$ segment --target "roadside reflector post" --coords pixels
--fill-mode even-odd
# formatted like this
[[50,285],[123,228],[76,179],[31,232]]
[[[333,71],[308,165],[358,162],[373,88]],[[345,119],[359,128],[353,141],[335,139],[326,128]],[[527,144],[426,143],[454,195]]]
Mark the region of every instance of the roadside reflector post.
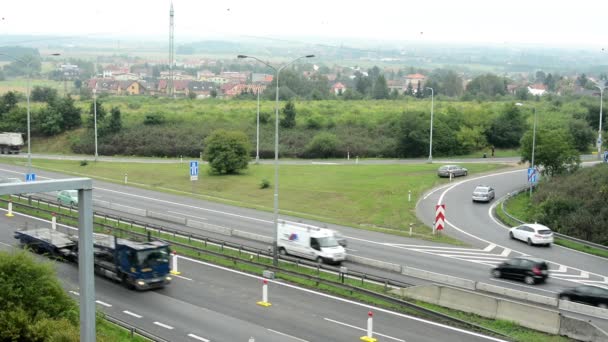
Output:
[[270,304],[272,303],[268,302],[268,281],[269,280],[265,279],[263,281],[263,296],[262,301],[258,301],[257,304],[261,306],[268,307],[272,305]]
[[177,259],[178,259],[176,251],[173,251],[172,254],[172,270],[169,272],[174,275],[178,275],[181,274],[178,270]]
[[13,217],[15,215],[12,212],[12,200],[9,200],[8,205],[8,212],[5,216],[9,217]]
[[52,221],[51,219],[52,226],[52,230],[56,230],[56,222],[57,218],[55,213],[53,211],[52,216]]
[[449,175],[449,180],[451,183],[453,176],[453,174],[450,170]]
[[360,340],[368,342],[375,342],[378,340],[375,338],[373,338],[373,315],[372,311],[369,311],[368,313],[367,328],[367,332],[366,336],[361,336]]
[[409,226],[409,234],[410,238],[412,236],[413,224],[414,223],[410,223]]
[[408,190],[408,202],[411,202],[411,190]]
[[128,175],[129,174],[125,173],[124,178],[124,184],[127,184],[128,180]]

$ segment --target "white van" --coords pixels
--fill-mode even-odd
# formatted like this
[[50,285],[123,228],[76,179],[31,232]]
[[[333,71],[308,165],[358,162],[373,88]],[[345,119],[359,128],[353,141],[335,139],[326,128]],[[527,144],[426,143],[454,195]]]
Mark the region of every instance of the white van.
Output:
[[345,249],[336,241],[333,230],[321,228],[298,223],[289,223],[282,221],[278,225],[278,237],[277,242],[279,253],[283,255],[288,254],[322,262],[338,264],[345,260],[346,256]]

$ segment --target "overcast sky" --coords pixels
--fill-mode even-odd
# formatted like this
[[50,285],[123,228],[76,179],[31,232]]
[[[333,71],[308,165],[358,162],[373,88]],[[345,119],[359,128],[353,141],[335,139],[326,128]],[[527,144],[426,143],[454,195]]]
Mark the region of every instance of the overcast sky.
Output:
[[[509,1],[485,0],[378,0],[371,1],[319,0],[292,1],[288,0],[174,0],[176,43],[187,40],[235,36],[288,37],[304,36],[345,37],[379,40],[391,40],[429,42],[475,42],[505,44],[530,43],[548,45],[564,45],[586,47],[606,47],[608,38],[608,2],[601,0],[513,0]],[[1,0],[0,5],[0,34],[55,34],[79,36],[144,36],[160,40],[168,38],[170,0]]]

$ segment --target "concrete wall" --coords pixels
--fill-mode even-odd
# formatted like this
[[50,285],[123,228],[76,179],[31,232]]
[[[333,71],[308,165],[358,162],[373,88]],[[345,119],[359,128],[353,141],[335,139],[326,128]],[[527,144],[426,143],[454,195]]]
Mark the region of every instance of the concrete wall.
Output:
[[455,286],[472,290],[475,290],[475,282],[471,280],[446,275],[432,272],[411,267],[404,266],[403,269],[402,274],[431,281],[449,285]]
[[557,297],[549,297],[516,290],[493,285],[480,282],[476,282],[475,289],[478,290],[501,295],[516,299],[528,301],[545,305],[553,306],[557,306]]
[[402,266],[398,264],[390,263],[385,262],[373,259],[358,256],[348,255],[347,253],[346,260],[356,263],[374,267],[386,270],[400,273],[402,269]]
[[405,296],[462,311],[474,313],[492,319],[500,319],[515,322],[520,325],[540,331],[552,334],[559,334],[560,324],[560,313],[556,311],[541,308],[481,294],[461,289],[438,285],[423,285],[402,289],[402,292]]
[[193,220],[187,220],[186,225],[189,227],[195,228],[203,230],[210,232],[216,233],[229,236],[232,235],[232,229],[215,225],[202,222]]
[[599,342],[608,342],[608,333],[600,329],[590,322],[578,319],[571,318],[566,316],[562,316],[561,321],[559,334],[574,339],[582,341]]
[[182,217],[175,216],[151,211],[147,211],[146,214],[147,217],[158,219],[170,222],[172,222],[185,225],[186,223],[186,218]]
[[604,309],[597,307],[578,303],[569,301],[559,300],[559,308],[563,310],[575,312],[588,315],[594,317],[608,319],[608,309]]

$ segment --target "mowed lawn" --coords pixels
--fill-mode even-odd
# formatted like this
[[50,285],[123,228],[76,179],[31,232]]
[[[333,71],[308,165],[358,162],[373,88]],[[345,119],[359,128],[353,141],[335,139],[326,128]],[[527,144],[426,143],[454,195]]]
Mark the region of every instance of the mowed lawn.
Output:
[[[415,215],[415,203],[425,191],[450,180],[437,178],[436,171],[440,164],[359,165],[320,165],[311,163],[304,165],[279,165],[279,207],[282,214],[290,215],[357,227],[409,230],[409,224],[414,223],[417,234],[428,234],[430,230],[421,226]],[[174,192],[246,207],[272,211],[273,205],[274,168],[272,164],[251,165],[241,175],[210,175],[208,165],[201,165],[199,181],[189,181],[189,163],[173,164],[149,164],[135,163],[91,162],[82,167],[79,161],[42,160],[34,159],[33,167],[119,183],[123,183],[127,173],[129,185],[141,186],[155,190]],[[496,164],[469,163],[463,165],[469,169],[469,176],[511,166]],[[263,189],[259,186],[264,178],[270,182],[270,187]],[[8,164],[16,160],[0,159]],[[411,201],[407,200],[411,190]],[[24,165],[24,160],[17,163]]]

